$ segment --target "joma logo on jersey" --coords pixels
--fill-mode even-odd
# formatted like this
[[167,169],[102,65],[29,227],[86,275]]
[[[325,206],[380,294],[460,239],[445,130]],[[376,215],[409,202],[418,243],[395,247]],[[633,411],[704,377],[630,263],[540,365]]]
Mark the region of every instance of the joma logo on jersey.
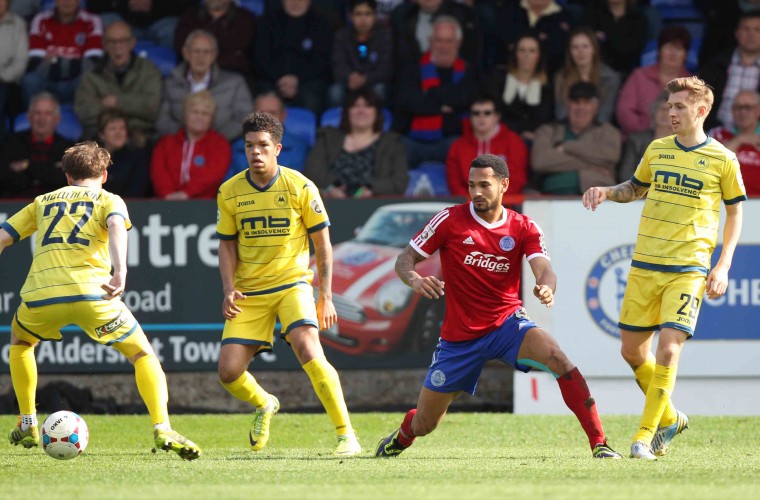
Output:
[[675,159],[675,155],[671,154],[659,154],[659,159],[666,159],[673,160]]
[[464,257],[464,264],[487,269],[488,270],[494,272],[508,272],[510,265],[508,258],[503,256],[498,256],[490,254],[485,254],[480,252],[474,251]]
[[657,170],[654,176],[655,190],[693,198],[699,198],[700,192],[705,184],[698,179],[689,177],[687,174],[680,174],[676,172],[662,171]]
[[281,218],[270,216],[261,216],[257,217],[246,218],[241,220],[241,227],[245,238],[254,238],[287,235],[289,235],[290,219],[286,217]]
[[122,312],[116,318],[101,326],[95,328],[95,332],[99,339],[100,338],[114,332],[119,328],[126,323],[128,319],[127,315]]

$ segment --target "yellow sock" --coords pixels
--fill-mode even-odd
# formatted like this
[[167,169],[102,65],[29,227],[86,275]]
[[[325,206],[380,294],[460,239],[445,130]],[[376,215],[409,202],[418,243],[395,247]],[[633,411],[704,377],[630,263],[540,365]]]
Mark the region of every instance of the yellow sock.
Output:
[[[635,379],[645,396],[647,393],[650,382],[655,371],[655,358],[650,352],[645,363],[634,370]],[[669,398],[661,419],[658,425],[665,427],[671,425],[677,421],[677,411]]]
[[668,403],[676,381],[677,366],[669,366],[655,365],[654,373],[650,382],[646,395],[646,401],[638,432],[634,436],[633,441],[641,441],[650,444],[657,429],[657,425],[660,421],[665,408]]
[[10,345],[9,362],[13,388],[19,405],[20,414],[27,415],[32,415],[36,414],[35,403],[35,395],[38,378],[36,361],[33,346],[19,345]]
[[247,402],[260,409],[270,403],[269,393],[263,389],[256,381],[254,377],[247,370],[240,377],[231,383],[220,382],[225,389],[238,399]]
[[169,424],[168,407],[168,392],[166,378],[159,361],[155,355],[146,355],[136,360],[134,364],[136,382],[138,390],[149,412],[153,426],[162,423]]
[[320,358],[316,358],[302,366],[309,377],[316,393],[323,405],[329,417],[335,426],[338,435],[349,434],[353,433],[338,374],[332,365],[324,357]]

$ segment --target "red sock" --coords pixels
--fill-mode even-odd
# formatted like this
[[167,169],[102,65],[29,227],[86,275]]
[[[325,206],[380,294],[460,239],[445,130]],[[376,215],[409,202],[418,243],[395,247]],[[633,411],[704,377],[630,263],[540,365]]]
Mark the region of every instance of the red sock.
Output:
[[591,448],[595,447],[596,445],[604,443],[606,439],[604,433],[601,421],[598,415],[595,402],[591,395],[585,380],[579,371],[577,367],[564,375],[560,376],[557,380],[564,400],[569,409],[575,414],[578,420],[588,437]]
[[415,409],[409,410],[405,416],[400,428],[398,439],[399,443],[404,447],[410,446],[414,441],[416,437],[412,430],[411,423],[412,425],[412,420],[417,411],[415,407]]

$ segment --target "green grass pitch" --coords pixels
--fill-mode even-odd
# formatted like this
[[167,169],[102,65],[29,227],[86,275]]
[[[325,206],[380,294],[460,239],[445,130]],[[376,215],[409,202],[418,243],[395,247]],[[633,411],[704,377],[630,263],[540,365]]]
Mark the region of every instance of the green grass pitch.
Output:
[[[656,462],[593,460],[580,426],[572,416],[523,416],[489,413],[451,413],[432,435],[419,439],[410,449],[394,459],[374,459],[373,452],[378,439],[399,425],[402,413],[355,413],[352,418],[364,450],[360,457],[340,459],[332,456],[334,433],[325,414],[283,414],[274,417],[268,447],[257,453],[249,451],[247,434],[251,415],[177,415],[172,418],[173,427],[197,442],[203,449],[203,457],[191,463],[165,452],[151,453],[152,433],[147,416],[117,416],[83,415],[90,428],[90,441],[86,453],[66,463],[47,457],[41,448],[29,450],[4,444],[0,452],[0,498],[165,499],[200,499],[211,500],[273,498],[278,499],[416,499],[568,498],[737,499],[760,499],[760,417],[709,417],[690,415],[690,428],[673,441],[669,455]],[[612,446],[626,456],[639,418],[631,416],[605,416],[604,423]],[[15,425],[15,416],[0,417],[3,433]]]

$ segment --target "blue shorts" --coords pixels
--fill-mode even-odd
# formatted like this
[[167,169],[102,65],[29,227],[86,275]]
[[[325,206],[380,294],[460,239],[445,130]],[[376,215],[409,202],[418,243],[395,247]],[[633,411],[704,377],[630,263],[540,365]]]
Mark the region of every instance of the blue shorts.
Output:
[[479,338],[469,341],[453,342],[441,340],[436,349],[423,386],[432,391],[445,393],[463,391],[474,395],[479,377],[486,362],[493,360],[498,360],[511,365],[522,372],[528,372],[532,368],[516,363],[519,349],[528,330],[537,327],[536,323],[529,319],[524,309],[520,308],[506,319],[502,325],[495,330]]

